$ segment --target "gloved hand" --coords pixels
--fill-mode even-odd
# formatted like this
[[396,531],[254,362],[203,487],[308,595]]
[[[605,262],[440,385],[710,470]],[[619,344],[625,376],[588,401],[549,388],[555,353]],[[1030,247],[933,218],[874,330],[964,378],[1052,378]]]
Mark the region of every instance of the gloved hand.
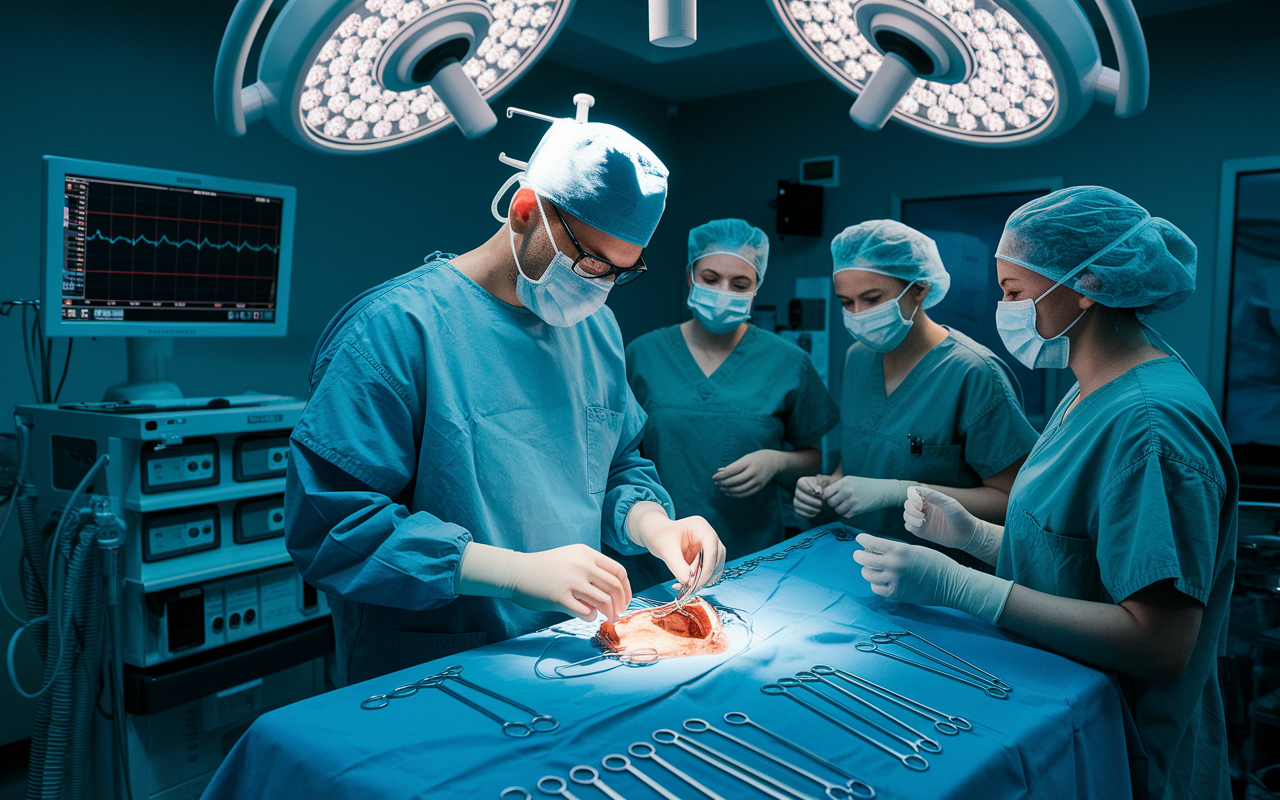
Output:
[[923,486],[914,486],[908,489],[903,518],[905,529],[912,534],[947,547],[958,548],[991,564],[995,564],[1003,536],[1003,527],[979,519],[968,512],[959,501],[945,494]]
[[772,480],[780,468],[778,451],[763,449],[748,454],[721,468],[713,475],[713,479],[721,492],[728,496],[737,498],[748,497],[758,492]]
[[601,612],[612,623],[631,601],[631,591],[625,570],[620,564],[587,545],[577,544],[527,554],[470,541],[464,550],[455,578],[456,594],[505,598],[533,611],[560,611],[590,622]]
[[650,553],[664,562],[677,581],[683,586],[691,582],[698,553],[704,552],[702,573],[692,591],[698,591],[718,578],[725,562],[726,554],[725,547],[715,531],[703,517],[695,516],[671,521],[662,505],[648,501],[640,501],[635,504],[628,513],[625,525],[627,534],[632,541],[646,548]]
[[847,518],[860,514],[903,505],[906,501],[908,488],[917,485],[915,481],[904,481],[889,479],[877,479],[854,476],[845,476],[826,487],[824,494],[824,501],[840,516]]
[[823,493],[827,487],[833,480],[832,476],[826,475],[805,476],[798,480],[793,501],[795,510],[798,515],[805,518],[811,518],[817,515],[823,508]]
[[970,613],[994,625],[999,619],[1014,583],[964,567],[942,553],[929,548],[863,534],[858,535],[856,540],[864,549],[854,553],[853,559],[862,566],[861,574],[869,582],[874,593],[885,598],[922,605],[950,607]]

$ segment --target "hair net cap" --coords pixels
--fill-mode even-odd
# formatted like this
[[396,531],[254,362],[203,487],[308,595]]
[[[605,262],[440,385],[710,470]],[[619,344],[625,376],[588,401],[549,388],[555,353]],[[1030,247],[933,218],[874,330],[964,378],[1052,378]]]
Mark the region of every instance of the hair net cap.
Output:
[[622,129],[609,124],[593,122],[579,123],[571,119],[561,119],[552,124],[529,160],[524,179],[529,187],[578,219],[615,238],[643,247],[647,246],[664,210],[667,185],[668,169],[649,148]]
[[1145,314],[1169,310],[1183,303],[1195,290],[1197,247],[1181,230],[1163,218],[1153,217],[1134,201],[1105,187],[1080,186],[1059,190],[1025,204],[1009,217],[995,256],[1026,268],[1065,285],[1103,305],[1116,308],[1131,308]]
[[735,256],[746,262],[755,270],[757,277],[757,286],[762,283],[767,268],[769,241],[765,232],[741,219],[730,218],[710,221],[690,230],[688,237],[688,265],[692,266],[698,260],[709,255],[724,254]]
[[907,283],[923,282],[932,288],[923,304],[926,309],[935,305],[945,297],[950,285],[950,277],[943,264],[934,240],[905,224],[892,220],[870,220],[847,228],[832,240],[831,247],[835,273],[848,270],[863,270],[896,278]]

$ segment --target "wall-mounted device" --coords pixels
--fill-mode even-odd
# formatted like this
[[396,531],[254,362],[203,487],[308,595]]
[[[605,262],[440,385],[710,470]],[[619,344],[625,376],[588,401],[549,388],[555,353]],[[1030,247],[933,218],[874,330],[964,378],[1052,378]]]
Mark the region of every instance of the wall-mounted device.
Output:
[[781,236],[789,235],[820,236],[822,231],[823,199],[823,187],[819,185],[811,185],[782,180],[777,182],[776,207],[776,231]]

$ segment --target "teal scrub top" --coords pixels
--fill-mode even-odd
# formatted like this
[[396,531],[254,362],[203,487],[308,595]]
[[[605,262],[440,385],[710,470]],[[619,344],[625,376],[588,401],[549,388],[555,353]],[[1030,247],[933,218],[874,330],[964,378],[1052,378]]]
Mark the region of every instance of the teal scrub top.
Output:
[[1179,358],[1169,357],[1142,363],[1084,398],[1064,419],[1065,411],[1079,394],[1078,384],[1061,402],[1020,471],[1012,491],[996,574],[1038,591],[1087,601],[1118,603],[1148,585],[1171,578],[1178,590],[1206,606],[1190,663],[1178,681],[1158,683],[1132,677],[1128,693],[1135,722],[1148,755],[1148,784],[1151,798],[1229,797],[1224,715],[1217,674],[1217,658],[1225,653],[1228,610],[1235,569],[1238,479],[1228,441],[1209,396]]
[[[721,467],[760,449],[789,450],[820,446],[822,436],[837,425],[839,410],[805,351],[776,335],[750,325],[733,351],[710,377],[704,375],[686,344],[678,324],[639,337],[626,347],[627,374],[637,400],[648,416],[640,452],[652,461],[680,516],[702,515],[717,530],[731,560],[782,541],[782,503],[776,482],[745,498],[730,498],[717,488],[711,476]],[[654,580],[671,579],[669,571],[661,570]]]
[[654,501],[674,511],[651,463],[638,453],[645,416],[627,385],[621,333],[607,306],[573,327],[549,326],[528,310],[501,301],[454,267],[446,254],[435,253],[422,266],[366,292],[342,309],[322,335],[311,366],[311,398],[293,432],[284,498],[287,547],[306,581],[329,594],[336,629],[338,682],[356,682],[473,647],[517,636],[563,620],[563,613],[529,611],[507,599],[456,595],[453,580],[464,547],[472,541],[529,553],[577,543],[599,548],[606,541],[627,552],[644,552],[625,537],[624,519],[636,501]]
[[[1020,385],[1007,365],[988,349],[957,330],[948,328],[948,337],[925,354],[890,396],[886,397],[882,355],[857,342],[850,347],[845,358],[841,404],[841,462],[844,475],[916,481],[941,486],[970,488],[982,485],[982,479],[1001,472],[1029,452],[1039,436],[1024,415]],[[848,524],[877,535],[929,545],[905,531],[901,506],[851,517]],[[919,447],[912,448],[912,437],[919,439]]]

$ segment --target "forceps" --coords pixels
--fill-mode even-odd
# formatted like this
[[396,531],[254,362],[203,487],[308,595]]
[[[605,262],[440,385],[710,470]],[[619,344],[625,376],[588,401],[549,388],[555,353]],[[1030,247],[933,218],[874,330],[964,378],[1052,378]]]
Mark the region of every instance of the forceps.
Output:
[[626,800],[622,796],[613,790],[602,781],[597,770],[590,766],[580,765],[572,768],[569,773],[570,780],[579,785],[589,785],[593,786],[613,800]]
[[423,688],[435,688],[455,698],[497,722],[502,726],[504,734],[518,738],[525,738],[534,732],[532,725],[522,722],[505,720],[496,714],[444,685],[445,677],[431,677],[417,682]]
[[[946,650],[926,639],[919,634],[908,631],[891,631],[882,634],[878,634],[870,636],[871,641],[878,644],[896,644],[921,656],[943,666],[960,672],[981,682],[988,683],[1007,692],[1013,692],[1013,687],[1008,683],[951,652]],[[967,666],[980,673],[982,678],[928,653],[922,651],[902,641],[902,638],[914,636],[926,645]]]
[[666,800],[682,800],[678,796],[672,793],[633,765],[628,757],[620,754],[608,754],[602,760],[602,766],[607,770],[613,772],[628,772]]
[[655,746],[647,742],[636,742],[628,747],[628,753],[634,757],[653,761],[676,777],[682,780],[712,800],[724,800],[726,799],[705,786],[657,755]]
[[660,607],[652,612],[653,616],[657,618],[665,617],[674,611],[684,613],[683,608],[694,596],[694,590],[698,585],[703,569],[705,551],[699,551],[693,574],[688,583],[681,587],[674,601],[670,604],[672,608],[664,610]]
[[544,776],[538,780],[536,785],[539,790],[547,794],[559,794],[567,800],[578,800],[577,797],[567,790],[568,784],[564,779],[557,776]]
[[[702,719],[695,718],[684,721],[683,726],[690,733],[700,733],[709,731],[748,750],[822,786],[831,800],[847,800],[853,799],[870,800],[876,796],[875,790],[867,784],[851,780],[848,786],[837,784],[826,780],[817,775],[753,745],[734,735],[719,729]],[[854,786],[860,787],[865,793],[860,794],[854,790]]]
[[796,673],[796,678],[803,682],[821,682],[881,715],[917,737],[916,742],[912,743],[892,733],[870,720],[864,718],[854,710],[822,694],[818,693],[834,705],[843,709],[911,747],[917,752],[939,753],[943,750],[939,743],[870,702],[856,695],[822,676],[810,671]]
[[[717,753],[715,758],[708,754],[716,751],[668,729],[661,729],[653,733],[654,741],[666,745],[673,745],[709,765],[751,786],[777,800],[792,800],[792,796],[801,800],[814,800],[814,799],[744,766],[739,762]],[[783,787],[793,796],[786,795],[755,779],[761,776],[772,785]],[[719,757],[724,761],[716,761]]]
[[989,696],[998,699],[1006,699],[1009,692],[1001,687],[988,682],[982,682],[963,677],[957,674],[923,664],[887,651],[880,647],[880,643],[869,641],[855,642],[855,648],[862,652],[873,653],[906,663],[929,672],[961,682],[979,689]]
[[960,730],[971,731],[973,725],[963,718],[946,714],[844,670],[838,669],[825,665],[814,665],[810,670],[817,675],[835,675],[857,687],[883,698],[932,721],[936,730],[946,735],[957,735]]
[[479,692],[532,715],[532,720],[528,726],[532,732],[550,732],[559,728],[560,722],[553,716],[539,713],[529,707],[497,693],[473,683],[461,677],[461,673],[464,668],[460,665],[452,665],[437,675],[417,682],[426,689],[428,682],[438,679],[452,680]]
[[765,684],[760,690],[767,695],[783,695],[807,708],[818,715],[900,761],[907,768],[917,771],[928,770],[928,761],[918,753],[914,752],[907,754],[900,753],[871,736],[850,726],[789,691],[788,685],[781,681],[793,681],[796,686],[802,685],[796,678],[785,678],[776,683]]
[[843,769],[829,760],[753,721],[744,712],[728,712],[722,716],[726,723],[736,726],[749,726],[768,736],[783,745],[821,765],[835,773],[847,779],[846,786],[852,791],[856,791],[854,787],[863,787],[869,794],[864,796],[869,799],[874,797],[876,793],[873,787]]

